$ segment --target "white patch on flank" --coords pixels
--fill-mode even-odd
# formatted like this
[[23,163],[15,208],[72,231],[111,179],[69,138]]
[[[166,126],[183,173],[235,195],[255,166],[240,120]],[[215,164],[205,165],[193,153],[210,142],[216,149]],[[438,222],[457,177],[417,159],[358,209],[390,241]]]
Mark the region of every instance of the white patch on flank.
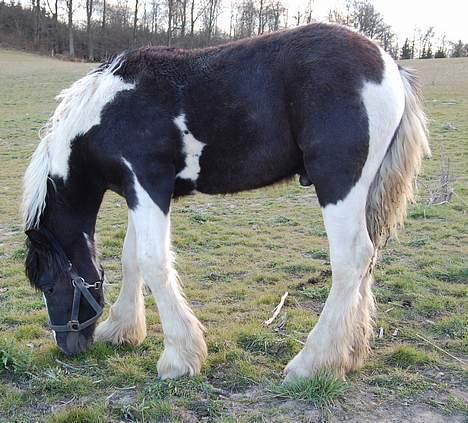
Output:
[[[48,308],[47,301],[45,295],[46,294],[42,294],[43,299],[46,309],[47,313],[48,312]],[[56,340],[56,333],[53,329],[52,331],[53,335],[55,342]]]
[[369,188],[381,164],[402,116],[404,108],[404,91],[397,66],[387,54],[382,51],[385,68],[382,83],[365,82],[362,92],[362,96],[369,120],[369,152],[359,180],[343,200],[328,205],[321,210],[328,237],[332,270],[332,288],[318,322],[310,333],[303,349],[288,365],[285,371],[287,382],[302,377],[310,377],[320,369],[325,368],[334,369],[340,376],[359,367],[367,351],[371,327],[371,318],[373,307],[368,270],[374,255],[374,248],[367,232],[366,215],[366,204]]
[[135,192],[139,203],[130,213],[135,230],[136,244],[136,258],[140,272],[145,282],[150,288],[155,298],[163,328],[165,348],[158,362],[158,373],[162,379],[179,377],[186,374],[191,376],[199,374],[202,362],[207,357],[207,350],[204,338],[204,328],[194,315],[187,302],[182,292],[174,265],[174,257],[171,250],[170,231],[170,216],[164,214],[141,185],[129,162],[123,157],[124,162],[133,175]]
[[199,141],[198,141],[188,129],[186,123],[186,118],[184,112],[174,119],[174,123],[181,132],[183,144],[183,151],[185,155],[185,167],[177,175],[178,178],[189,179],[193,181],[197,180],[201,169],[200,168],[199,160],[202,154],[203,148],[207,145]]
[[393,59],[381,48],[381,53],[384,64],[384,75],[381,83],[367,82],[364,85],[361,94],[368,115],[369,127],[369,145],[368,158],[362,172],[360,183],[371,184],[377,171],[381,164],[402,117],[405,105],[405,99],[403,83],[397,66]]
[[23,216],[25,228],[37,227],[41,214],[44,210],[47,191],[47,179],[49,175],[61,177],[66,181],[68,174],[68,163],[71,150],[71,142],[79,135],[84,134],[94,126],[100,124],[101,112],[105,105],[112,101],[119,91],[135,89],[135,83],[127,83],[114,74],[124,62],[120,55],[106,69],[93,71],[73,84],[70,88],[63,90],[56,98],[61,101],[54,113],[40,135],[41,140],[26,171],[24,178],[23,199]]

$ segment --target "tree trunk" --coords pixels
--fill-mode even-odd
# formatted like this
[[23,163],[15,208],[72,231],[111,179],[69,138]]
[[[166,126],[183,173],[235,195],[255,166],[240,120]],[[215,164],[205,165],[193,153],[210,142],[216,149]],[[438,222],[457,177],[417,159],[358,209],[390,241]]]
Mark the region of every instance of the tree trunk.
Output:
[[40,0],[36,0],[34,3],[34,0],[33,0],[34,22],[34,39],[33,41],[35,50],[40,48],[41,22],[41,15],[40,4]]
[[168,0],[168,22],[167,39],[167,43],[168,47],[171,47],[172,37],[172,33],[173,5],[173,0]]
[[103,0],[103,6],[102,21],[101,26],[104,31],[106,24],[106,7],[107,5],[106,0]]
[[86,0],[87,23],[87,29],[86,27],[87,32],[88,54],[88,60],[90,61],[94,61],[94,46],[92,34],[92,22],[93,4],[93,0]]
[[184,38],[185,36],[186,31],[187,15],[187,0],[182,0],[182,9],[181,28],[181,37]]
[[264,1],[262,0],[260,0],[259,7],[259,16],[258,31],[258,35],[262,34],[263,32],[263,9]]
[[69,53],[70,57],[74,57],[75,55],[74,43],[73,22],[73,0],[68,0],[67,2],[68,14],[68,22],[69,42]]
[[139,0],[135,0],[134,20],[133,29],[133,44],[136,44],[137,29],[138,17],[138,8]]

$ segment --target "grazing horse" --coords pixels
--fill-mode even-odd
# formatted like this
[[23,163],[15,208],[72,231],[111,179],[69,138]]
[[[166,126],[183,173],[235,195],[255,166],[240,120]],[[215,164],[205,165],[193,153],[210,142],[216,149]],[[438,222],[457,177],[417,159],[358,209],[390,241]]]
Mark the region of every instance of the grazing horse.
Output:
[[[336,25],[315,24],[201,50],[186,50],[150,47],[127,51],[97,68],[58,95],[61,101],[42,134],[42,139],[25,174],[23,207],[27,245],[26,272],[32,284],[44,294],[50,321],[59,348],[69,356],[84,351],[94,339],[138,346],[146,337],[143,284],[148,285],[155,297],[164,333],[164,349],[157,366],[161,379],[198,374],[207,355],[203,325],[197,320],[180,288],[171,250],[170,229],[170,207],[172,198],[197,192],[212,194],[233,193],[269,185],[298,175],[301,185],[314,185],[328,235],[333,284],[318,323],[310,333],[302,350],[285,368],[286,381],[310,377],[320,369],[330,369],[342,376],[360,366],[368,350],[372,331],[373,297],[371,291],[372,271],[378,251],[401,223],[413,191],[413,182],[425,153],[429,154],[425,119],[414,74],[397,66],[379,46],[355,32]],[[95,327],[103,308],[103,272],[95,252],[95,222],[105,191],[110,189],[125,198],[128,208],[128,227],[122,253],[123,279],[120,293],[106,320]]]

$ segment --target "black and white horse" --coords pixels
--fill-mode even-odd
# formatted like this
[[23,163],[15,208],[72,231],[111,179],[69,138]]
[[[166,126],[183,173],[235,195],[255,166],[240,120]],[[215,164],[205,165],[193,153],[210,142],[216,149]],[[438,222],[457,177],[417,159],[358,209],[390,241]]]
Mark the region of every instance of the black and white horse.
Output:
[[[172,198],[198,191],[211,194],[230,193],[266,186],[298,175],[301,185],[315,185],[328,237],[332,270],[332,287],[324,308],[302,351],[286,366],[286,380],[312,376],[318,369],[330,368],[340,375],[359,367],[368,350],[374,302],[371,292],[372,270],[378,249],[403,220],[423,154],[429,152],[425,120],[414,75],[398,66],[379,46],[353,31],[338,26],[315,24],[208,49],[190,51],[151,47],[126,52],[88,74],[60,94],[61,101],[45,129],[41,141],[26,172],[24,184],[24,220],[28,241],[26,272],[32,284],[43,292],[58,346],[68,355],[84,351],[94,338],[118,344],[141,344],[146,335],[143,283],[149,286],[155,297],[164,332],[165,347],[157,366],[161,379],[198,374],[207,353],[203,326],[195,317],[180,288],[174,267],[170,236],[170,206]],[[94,247],[96,217],[104,194],[109,188],[125,198],[128,206],[128,227],[122,254],[123,276],[121,291],[106,320],[94,330],[103,307],[102,272]]]

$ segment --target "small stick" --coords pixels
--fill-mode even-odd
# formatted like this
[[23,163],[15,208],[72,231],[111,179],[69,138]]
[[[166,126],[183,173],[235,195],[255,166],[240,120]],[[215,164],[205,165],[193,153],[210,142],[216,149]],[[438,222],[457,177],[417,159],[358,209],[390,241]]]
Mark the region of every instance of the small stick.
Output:
[[81,368],[75,367],[71,365],[61,361],[59,359],[55,359],[56,362],[67,368],[77,371],[81,371],[83,369]]
[[281,298],[280,302],[279,303],[275,308],[273,311],[273,314],[271,318],[265,321],[264,320],[264,325],[267,326],[271,324],[279,314],[283,306],[288,295],[288,292],[286,291]]
[[302,345],[306,345],[304,344],[306,343],[288,334],[283,334],[283,336],[290,338],[298,343]]
[[468,363],[461,359],[453,355],[447,351],[443,349],[434,343],[420,335],[416,333],[415,335],[430,345],[444,353],[465,366],[467,366],[468,364]]

